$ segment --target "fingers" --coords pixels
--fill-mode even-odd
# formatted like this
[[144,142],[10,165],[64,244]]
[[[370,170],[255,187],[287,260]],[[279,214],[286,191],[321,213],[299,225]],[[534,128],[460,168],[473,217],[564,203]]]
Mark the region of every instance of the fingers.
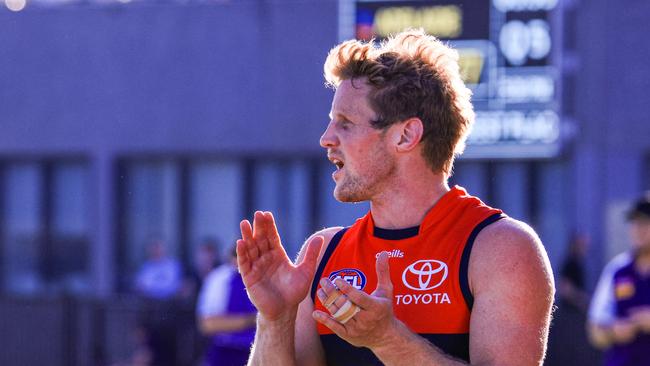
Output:
[[298,268],[302,270],[306,270],[309,275],[309,277],[313,277],[316,270],[318,260],[318,256],[323,245],[324,241],[324,237],[319,235],[311,239],[308,244],[304,255],[302,261],[298,264]]
[[[332,315],[326,313],[322,311],[317,310],[312,313],[313,318],[329,328],[338,335],[344,337],[347,335],[348,331],[344,325],[354,317],[361,309],[349,300],[346,300],[343,306],[342,306]],[[343,299],[345,296],[341,296]]]
[[345,302],[339,308],[332,316],[336,320],[342,324],[344,324],[354,317],[361,309],[356,305],[346,298]]
[[270,249],[281,248],[280,240],[274,220],[273,215],[269,212],[256,211],[254,215],[252,226],[248,220],[242,220],[240,223],[240,229],[242,237],[246,244],[245,247],[250,261],[254,261]]
[[389,257],[386,251],[381,252],[376,261],[376,267],[377,277],[378,281],[376,290],[373,293],[374,295],[388,298],[392,298],[392,294],[393,288],[390,276],[389,261]]
[[236,243],[237,262],[239,271],[242,275],[246,274],[250,271],[251,267],[251,263],[248,258],[245,240],[239,239]]
[[321,278],[320,283],[321,287],[317,290],[317,295],[319,299],[325,308],[332,314],[336,313],[348,300],[346,296],[334,286],[328,278]]
[[268,219],[265,212],[257,211],[254,213],[253,226],[253,238],[257,244],[258,250],[262,251],[266,251],[269,247],[268,242]]
[[[260,251],[258,247],[258,243],[254,239],[253,234],[253,230],[249,221],[247,220],[242,220],[240,223],[240,230],[242,235],[242,239],[243,243],[241,244],[242,250],[246,252],[249,261],[253,261],[257,259],[260,255]],[[238,256],[240,255],[238,250]]]
[[329,308],[336,300],[341,294],[341,293],[331,282],[328,278],[322,278],[319,283],[320,287],[317,292],[317,295],[319,299],[324,306],[324,307]]
[[274,250],[278,249],[284,251],[273,215],[271,212],[256,211],[254,215],[252,237],[257,242],[260,255],[268,250]]
[[345,326],[337,321],[330,315],[322,311],[317,310],[312,313],[313,318],[330,329],[338,335],[344,337],[347,333]]
[[[320,293],[319,299],[323,300],[321,301],[324,306],[324,307],[328,308],[333,305],[335,305],[337,300],[342,294],[338,291],[332,291],[331,293],[327,294],[321,289],[319,289]],[[331,309],[330,312],[332,312]]]
[[352,286],[347,282],[340,278],[336,278],[334,282],[335,286],[344,294],[354,303],[358,305],[363,309],[371,308],[375,302],[371,296],[362,291],[358,290]]
[[248,220],[242,220],[240,223],[240,230],[242,235],[242,239],[246,241],[249,241],[253,239],[253,233],[252,229],[251,224]]
[[266,229],[267,244],[269,249],[282,248],[281,242],[276,224],[272,212],[264,212],[263,215],[265,219]]
[[[242,220],[240,223],[240,230],[242,235],[242,239],[243,243],[241,245],[243,250],[248,254],[249,260],[255,260],[259,255],[259,250],[256,246],[253,237],[253,230],[249,221],[247,220]],[[238,257],[240,254],[238,250]]]

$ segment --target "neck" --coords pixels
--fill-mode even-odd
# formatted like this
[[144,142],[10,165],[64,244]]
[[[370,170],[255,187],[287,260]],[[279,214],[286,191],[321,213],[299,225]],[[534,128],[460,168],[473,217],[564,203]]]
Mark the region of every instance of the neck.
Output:
[[[421,223],[425,216],[441,197],[450,190],[443,175],[430,173],[421,179],[405,179],[400,182],[391,185],[392,188],[384,192],[378,197],[374,197],[370,202],[370,206],[375,226],[386,229],[399,229],[417,226]],[[435,177],[432,180],[431,174]]]

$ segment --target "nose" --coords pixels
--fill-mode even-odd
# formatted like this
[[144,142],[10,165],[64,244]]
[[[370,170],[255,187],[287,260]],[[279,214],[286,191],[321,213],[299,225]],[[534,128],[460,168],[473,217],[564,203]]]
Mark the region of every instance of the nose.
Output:
[[333,128],[334,124],[333,121],[330,121],[326,129],[320,138],[320,143],[321,147],[327,148],[332,147],[338,144],[338,140],[333,130],[335,129]]

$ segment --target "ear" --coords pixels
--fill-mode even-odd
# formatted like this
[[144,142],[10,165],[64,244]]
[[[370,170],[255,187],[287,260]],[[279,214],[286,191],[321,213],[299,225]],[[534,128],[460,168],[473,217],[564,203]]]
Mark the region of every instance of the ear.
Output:
[[398,152],[405,152],[413,150],[420,142],[422,138],[424,130],[423,123],[419,118],[414,117],[404,121],[400,125],[399,134],[399,140],[396,146]]

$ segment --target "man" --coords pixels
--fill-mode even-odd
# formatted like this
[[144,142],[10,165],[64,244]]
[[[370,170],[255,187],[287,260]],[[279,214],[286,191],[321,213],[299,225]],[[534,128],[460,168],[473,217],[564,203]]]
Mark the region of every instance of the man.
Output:
[[147,247],[147,257],[137,274],[135,281],[135,288],[138,294],[148,301],[144,303],[145,307],[141,314],[140,324],[138,326],[137,332],[142,334],[148,352],[139,352],[139,354],[151,357],[151,364],[163,366],[173,365],[176,355],[176,333],[173,322],[167,315],[170,307],[174,306],[173,301],[180,294],[182,286],[182,267],[180,262],[175,258],[169,255],[164,240],[156,239],[151,241]]
[[462,365],[539,365],[543,361],[554,289],[549,262],[540,241],[530,228],[486,206],[457,186],[450,189],[447,184],[455,154],[460,152],[474,118],[469,91],[460,79],[456,53],[423,31],[407,31],[394,36],[380,47],[355,41],[344,42],[330,51],[325,66],[325,78],[335,90],[329,124],[320,141],[337,169],[334,174],[336,199],[346,202],[370,201],[370,212],[349,228],[334,227],[320,231],[307,240],[294,267],[282,247],[271,212],[256,212],[252,226],[247,220],[241,222],[242,239],[237,242],[238,265],[249,296],[259,311],[256,337],[249,365]]
[[168,255],[165,243],[161,240],[157,239],[152,241],[147,247],[147,258],[141,266],[137,274],[135,281],[136,291],[141,295],[149,299],[160,300],[169,300],[177,296],[181,288],[182,282],[182,268],[180,262],[175,258]]
[[614,258],[604,269],[593,297],[589,313],[589,334],[593,344],[599,348],[607,350],[605,355],[606,365],[615,366],[639,366],[650,365],[650,285],[650,191],[646,195],[637,200],[627,215],[630,227],[632,249]]
[[225,263],[211,271],[206,279],[199,295],[197,306],[197,317],[199,328],[202,334],[210,338],[205,357],[204,366],[240,366],[246,363],[254,336],[256,316],[256,310],[248,298],[241,277],[237,274],[235,247],[233,247],[228,259]]

